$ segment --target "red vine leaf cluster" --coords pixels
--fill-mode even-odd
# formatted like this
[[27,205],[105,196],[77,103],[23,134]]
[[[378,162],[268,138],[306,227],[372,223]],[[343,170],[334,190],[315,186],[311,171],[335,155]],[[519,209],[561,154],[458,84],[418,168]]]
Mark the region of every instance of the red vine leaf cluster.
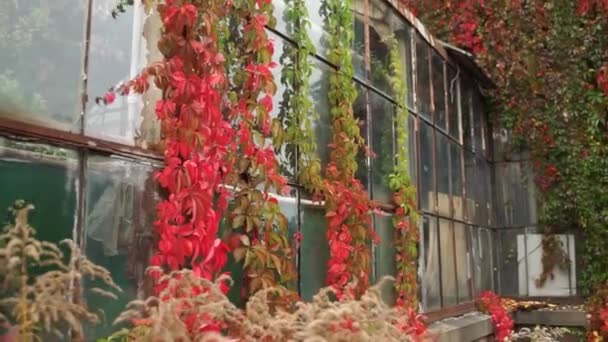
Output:
[[514,322],[505,306],[504,306],[500,297],[496,294],[490,291],[484,291],[476,301],[479,310],[491,316],[491,318],[495,331],[495,341],[505,341],[513,332]]

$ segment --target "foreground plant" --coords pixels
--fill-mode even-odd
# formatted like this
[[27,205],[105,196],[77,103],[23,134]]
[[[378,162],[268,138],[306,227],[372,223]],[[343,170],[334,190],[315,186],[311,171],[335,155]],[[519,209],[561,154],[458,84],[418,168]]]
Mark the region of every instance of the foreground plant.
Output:
[[[15,202],[14,206],[8,209],[14,221],[7,225],[0,237],[0,319],[17,324],[19,341],[41,340],[43,335],[54,334],[63,338],[63,331],[70,329],[72,340],[77,341],[84,340],[82,322],[99,323],[99,316],[88,309],[81,300],[73,300],[76,288],[86,278],[101,280],[107,287],[117,291],[122,290],[114,283],[108,270],[89,261],[72,240],[64,240],[60,243],[70,251],[68,259],[58,246],[50,242],[40,241],[35,238],[35,231],[28,223],[28,212],[35,208],[21,200]],[[110,298],[116,298],[113,293],[93,286],[89,291]],[[42,274],[32,274],[34,269],[37,273],[41,270],[49,270]]]
[[[115,323],[130,321],[133,325],[131,329],[125,329],[110,337],[107,341],[311,341],[368,341],[375,339],[382,341],[407,341],[420,339],[420,327],[414,324],[421,320],[414,311],[409,315],[402,315],[403,311],[391,308],[384,303],[381,297],[381,283],[369,289],[358,300],[346,294],[341,300],[335,301],[336,294],[332,287],[323,288],[310,303],[300,302],[295,303],[284,297],[291,292],[281,287],[266,288],[251,296],[244,310],[238,308],[229,301],[222,289],[228,278],[222,277],[214,282],[197,276],[192,271],[182,270],[163,275],[159,278],[168,284],[158,296],[151,297],[144,301],[133,301],[128,305],[128,309],[119,316]],[[161,271],[155,267],[154,272]]]
[[513,334],[514,322],[499,296],[491,291],[484,291],[477,300],[477,305],[479,310],[491,316],[491,318],[495,331],[495,339],[500,342],[509,340]]

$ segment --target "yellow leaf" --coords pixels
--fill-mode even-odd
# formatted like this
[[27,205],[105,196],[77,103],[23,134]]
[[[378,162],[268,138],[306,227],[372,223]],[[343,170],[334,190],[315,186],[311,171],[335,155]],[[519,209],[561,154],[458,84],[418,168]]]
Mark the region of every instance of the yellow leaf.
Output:
[[236,262],[240,262],[246,255],[248,251],[248,249],[243,247],[238,247],[233,251],[233,255],[236,261]]

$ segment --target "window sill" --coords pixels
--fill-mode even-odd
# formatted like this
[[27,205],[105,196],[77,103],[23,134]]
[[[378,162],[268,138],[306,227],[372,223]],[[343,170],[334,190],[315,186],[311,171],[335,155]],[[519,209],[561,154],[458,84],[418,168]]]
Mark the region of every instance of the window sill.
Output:
[[478,312],[472,312],[462,316],[449,318],[435,322],[428,327],[428,329],[433,341],[461,341],[463,342],[484,340],[492,336],[494,332],[490,317]]

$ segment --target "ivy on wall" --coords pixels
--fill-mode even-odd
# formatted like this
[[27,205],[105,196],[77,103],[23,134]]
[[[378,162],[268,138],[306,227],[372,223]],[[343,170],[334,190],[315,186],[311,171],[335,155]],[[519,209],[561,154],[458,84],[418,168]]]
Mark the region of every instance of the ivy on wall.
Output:
[[353,79],[354,72],[351,49],[353,38],[353,15],[351,11],[352,1],[328,0],[324,3],[328,35],[329,62],[339,67],[329,75],[330,88],[328,94],[331,114],[332,136],[329,146],[331,150],[329,163],[326,168],[323,186],[323,198],[325,202],[327,221],[327,240],[329,241],[330,257],[327,274],[327,283],[340,290],[344,290],[349,282],[356,281],[355,293],[361,294],[368,286],[371,267],[371,244],[375,237],[370,215],[371,203],[363,185],[355,176],[357,169],[357,155],[361,149],[366,149],[365,141],[361,135],[359,126],[353,112],[353,104],[357,95]]
[[399,52],[397,41],[393,39],[390,54],[391,83],[394,97],[398,104],[395,117],[396,145],[397,150],[394,172],[389,175],[388,182],[390,189],[394,192],[393,201],[396,206],[394,218],[397,271],[396,287],[398,294],[397,303],[411,307],[416,308],[418,302],[417,297],[418,293],[417,280],[417,262],[418,252],[417,247],[419,239],[418,227],[419,217],[416,206],[416,191],[410,175],[409,158],[407,95],[407,86],[405,79],[404,67]]
[[[315,111],[310,95],[310,79],[312,72],[312,66],[310,58],[316,50],[308,34],[310,27],[309,16],[305,1],[301,0],[287,1],[286,16],[287,20],[287,29],[295,44],[286,44],[281,59],[283,70],[280,80],[286,89],[281,102],[280,123],[273,135],[275,146],[281,146],[285,141],[288,160],[293,165],[297,165],[298,170],[297,175],[299,184],[304,185],[305,189],[316,196],[320,193],[322,185],[321,172],[321,163],[317,154],[316,136],[312,125],[313,121],[319,119],[319,114]],[[281,132],[285,126],[285,133]]]
[[[598,296],[596,289],[608,283],[608,171],[608,2],[597,0],[558,1],[452,1],[444,2],[404,0],[400,2],[418,14],[432,33],[474,53],[477,61],[497,85],[496,90],[489,93],[493,106],[494,121],[510,131],[514,138],[513,151],[523,147],[529,152],[539,194],[539,225],[542,232],[548,234],[574,232],[583,237],[582,276],[579,283],[586,295]],[[556,267],[566,265],[561,248],[554,238],[546,238],[543,242],[543,273],[536,283],[541,287]]]

